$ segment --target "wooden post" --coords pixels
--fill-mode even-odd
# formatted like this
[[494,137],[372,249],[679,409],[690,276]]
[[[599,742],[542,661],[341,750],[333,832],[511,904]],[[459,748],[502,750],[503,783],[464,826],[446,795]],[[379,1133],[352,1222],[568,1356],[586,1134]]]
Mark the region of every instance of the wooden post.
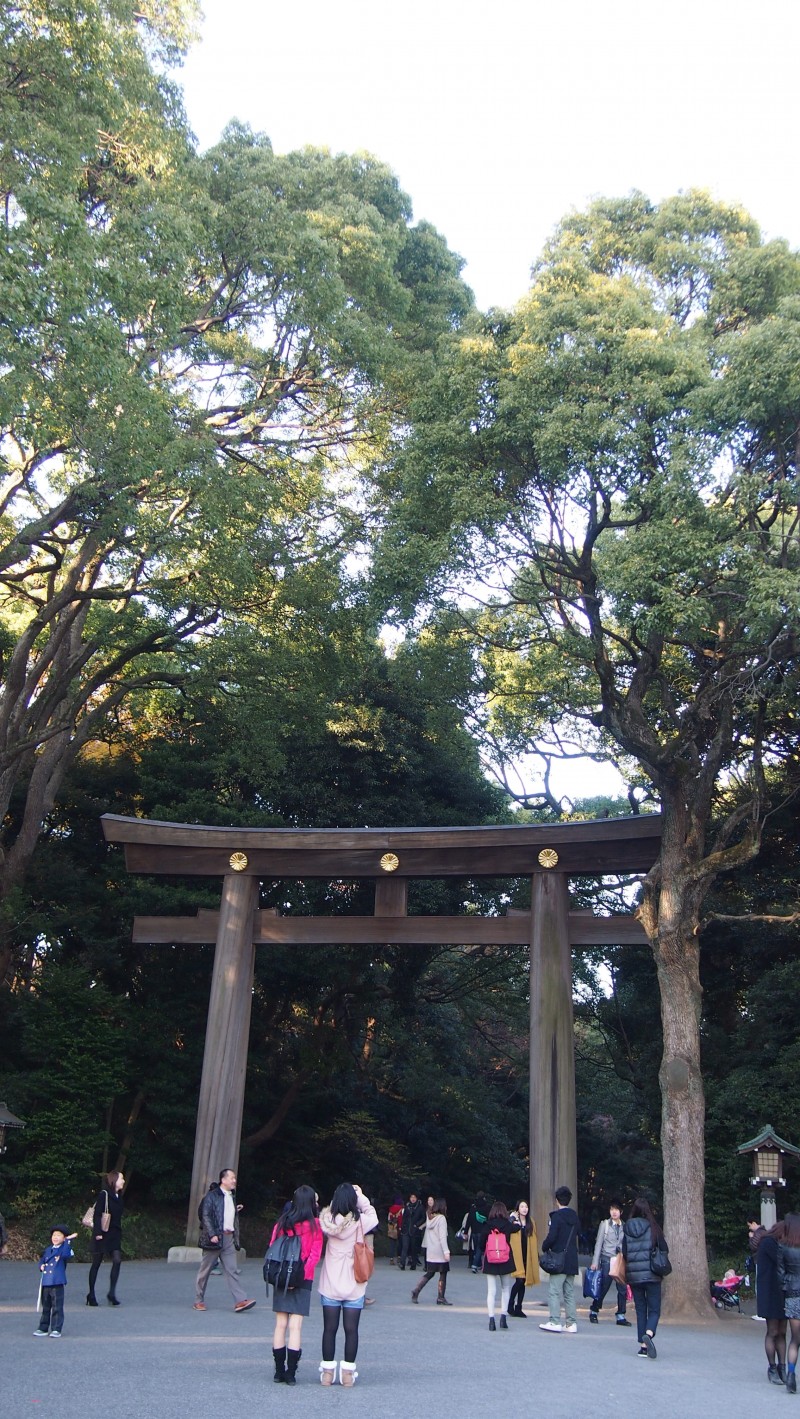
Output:
[[531,1206],[540,1242],[547,1231],[549,1212],[556,1206],[553,1195],[557,1186],[568,1185],[576,1202],[577,1180],[575,1089],[571,955],[569,933],[567,877],[551,869],[532,876],[530,971],[530,1137]]
[[254,917],[258,896],[258,878],[231,873],[224,877],[211,989],[197,1120],[190,1199],[185,1244],[196,1245],[198,1234],[197,1207],[211,1180],[216,1181],[222,1167],[238,1168],[254,972]]

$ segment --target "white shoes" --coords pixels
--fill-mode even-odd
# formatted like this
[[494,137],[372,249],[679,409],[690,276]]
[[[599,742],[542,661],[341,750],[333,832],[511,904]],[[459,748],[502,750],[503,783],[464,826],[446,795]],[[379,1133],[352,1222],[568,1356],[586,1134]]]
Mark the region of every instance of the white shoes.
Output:
[[556,1333],[561,1333],[563,1329],[562,1324],[548,1321],[539,1325],[539,1328],[545,1331]]
[[563,1329],[564,1333],[577,1333],[578,1328],[576,1323],[569,1323],[571,1324],[564,1325],[562,1329]]

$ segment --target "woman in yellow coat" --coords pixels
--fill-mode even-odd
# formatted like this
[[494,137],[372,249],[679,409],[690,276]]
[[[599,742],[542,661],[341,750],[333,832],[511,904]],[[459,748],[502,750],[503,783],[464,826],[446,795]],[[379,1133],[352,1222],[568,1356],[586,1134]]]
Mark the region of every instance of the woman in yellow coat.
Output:
[[508,1305],[508,1316],[526,1318],[522,1308],[522,1303],[526,1287],[538,1284],[540,1279],[538,1256],[538,1242],[536,1228],[530,1213],[529,1203],[524,1200],[519,1202],[517,1209],[510,1214],[513,1220],[519,1220],[521,1230],[512,1232],[510,1239],[511,1252],[515,1265],[513,1274],[515,1278]]

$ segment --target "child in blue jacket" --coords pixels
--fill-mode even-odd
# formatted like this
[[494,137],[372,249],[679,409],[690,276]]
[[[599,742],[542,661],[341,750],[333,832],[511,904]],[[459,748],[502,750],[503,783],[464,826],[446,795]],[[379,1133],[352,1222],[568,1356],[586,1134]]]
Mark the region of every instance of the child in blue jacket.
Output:
[[51,1234],[51,1245],[47,1247],[40,1257],[42,1311],[38,1328],[33,1334],[40,1337],[48,1335],[52,1338],[61,1338],[64,1314],[64,1294],[67,1277],[66,1270],[67,1262],[75,1256],[70,1245],[77,1233],[67,1235],[63,1227],[54,1227]]

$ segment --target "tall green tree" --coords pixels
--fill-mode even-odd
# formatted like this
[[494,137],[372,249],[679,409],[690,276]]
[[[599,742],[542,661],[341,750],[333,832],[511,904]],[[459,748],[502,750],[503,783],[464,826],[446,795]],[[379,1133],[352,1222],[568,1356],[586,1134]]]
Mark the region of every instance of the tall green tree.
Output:
[[694,192],[653,206],[642,196],[598,203],[562,223],[535,269],[531,291],[512,315],[494,313],[457,339],[419,418],[425,429],[388,468],[382,495],[391,494],[378,567],[397,608],[409,608],[420,594],[478,591],[484,606],[461,614],[482,661],[488,731],[507,756],[580,747],[606,754],[650,786],[664,814],[661,855],[644,882],[638,913],[652,947],[660,989],[663,1049],[660,1071],[666,1225],[676,1257],[670,1295],[675,1309],[705,1313],[708,1292],[703,1211],[705,1106],[700,1053],[700,932],[703,900],[720,873],[735,871],[757,854],[771,808],[775,769],[795,752],[800,582],[797,457],[800,444],[800,262],[782,241],[764,243],[748,215]]
[[390,171],[372,159],[314,151],[276,157],[268,140],[234,124],[217,147],[202,157],[192,147],[178,93],[159,67],[185,47],[195,9],[190,0],[132,6],[125,0],[45,5],[21,2],[4,7],[0,23],[0,185],[3,229],[0,274],[6,296],[0,316],[0,816],[3,822],[0,891],[6,904],[0,956],[0,979],[6,974],[14,943],[15,895],[68,767],[133,692],[182,683],[202,666],[230,667],[219,640],[230,634],[290,644],[304,621],[346,597],[340,568],[360,535],[351,482],[407,413],[409,395],[431,367],[437,341],[470,307],[457,260],[429,225],[413,226],[410,205]]

